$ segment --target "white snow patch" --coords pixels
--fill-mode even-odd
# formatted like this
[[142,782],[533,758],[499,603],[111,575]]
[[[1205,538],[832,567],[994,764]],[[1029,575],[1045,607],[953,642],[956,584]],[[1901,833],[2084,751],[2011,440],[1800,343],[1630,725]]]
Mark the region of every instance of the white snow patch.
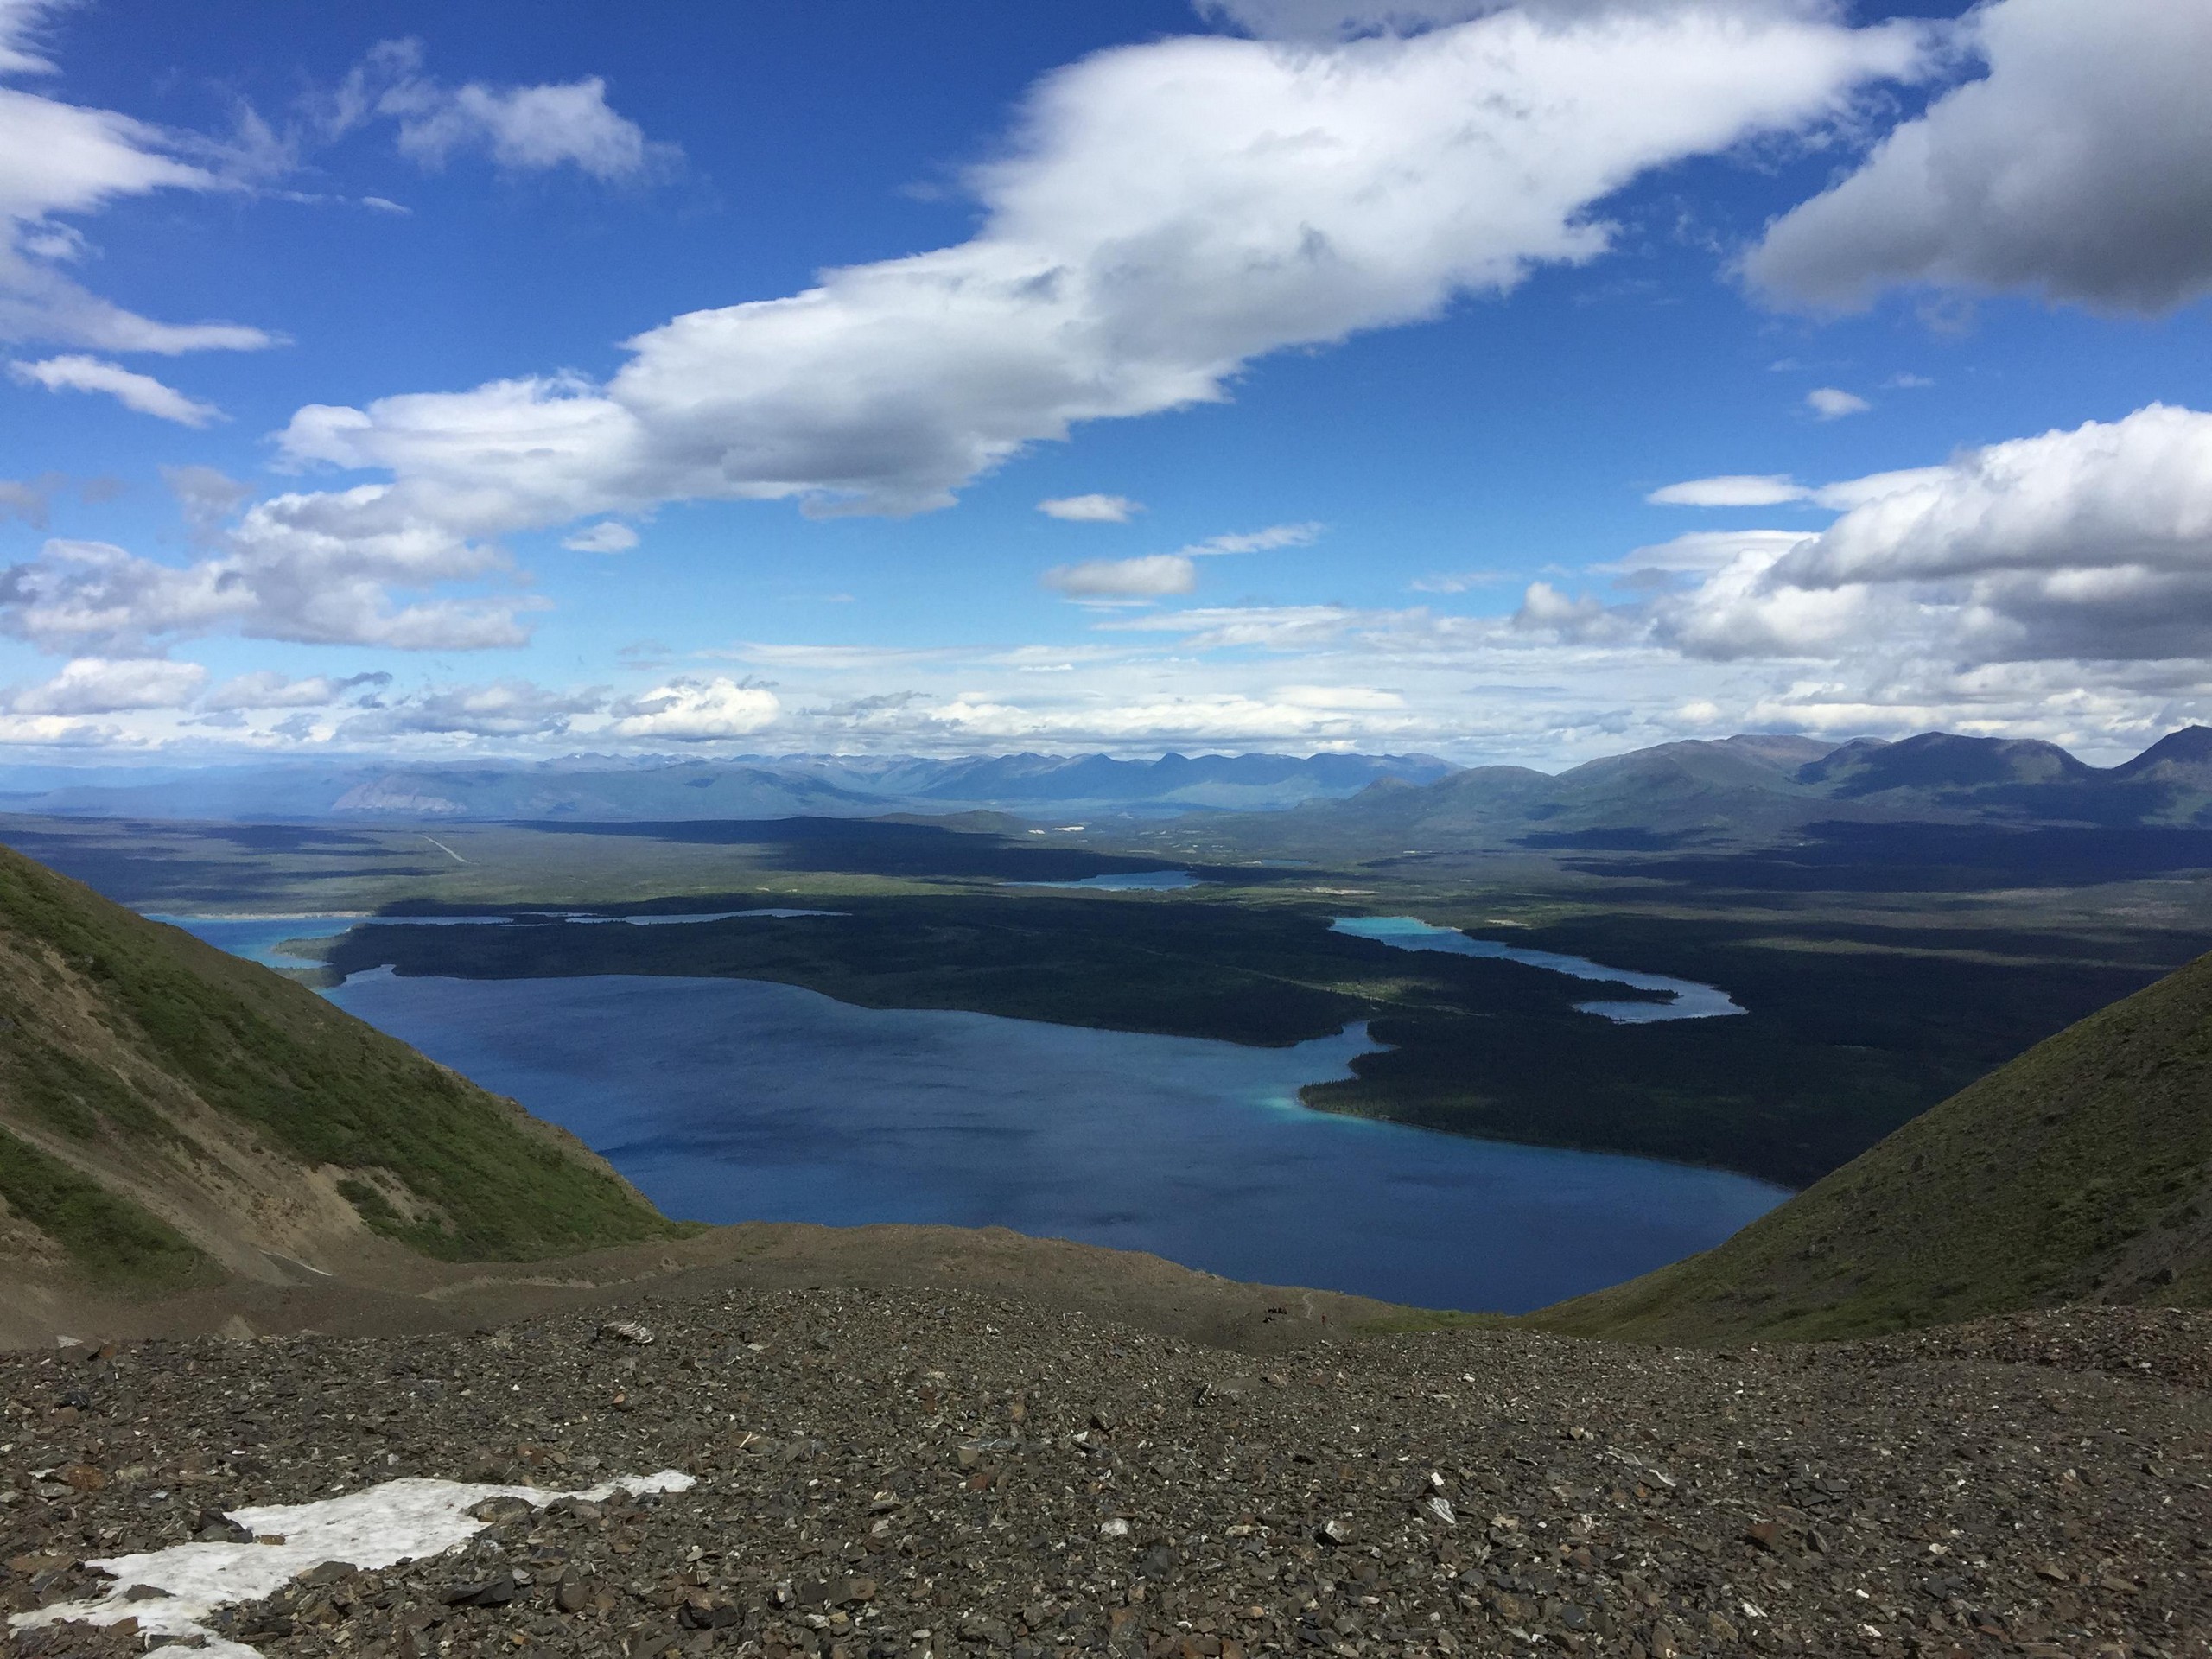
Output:
[[[296,1577],[332,1560],[369,1570],[442,1554],[461,1547],[488,1525],[466,1512],[490,1497],[512,1497],[539,1508],[566,1497],[601,1503],[620,1491],[635,1495],[683,1491],[696,1484],[692,1477],[673,1470],[643,1477],[627,1476],[570,1493],[524,1486],[467,1484],[429,1478],[400,1478],[338,1497],[303,1503],[251,1508],[230,1512],[229,1518],[257,1536],[282,1536],[283,1543],[188,1543],[158,1551],[87,1561],[118,1581],[102,1598],[53,1605],[10,1618],[16,1629],[74,1619],[105,1626],[134,1617],[142,1634],[206,1638],[200,1654],[232,1659],[260,1659],[254,1648],[215,1636],[201,1623],[220,1606],[265,1599]],[[125,1600],[132,1586],[151,1586],[168,1593],[151,1599]]]

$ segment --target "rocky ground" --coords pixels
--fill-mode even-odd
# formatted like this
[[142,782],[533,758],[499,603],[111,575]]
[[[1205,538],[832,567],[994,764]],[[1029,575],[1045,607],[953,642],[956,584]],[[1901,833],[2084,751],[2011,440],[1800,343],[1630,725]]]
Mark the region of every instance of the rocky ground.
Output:
[[[733,1653],[776,1659],[1048,1659],[1071,1649],[1144,1659],[1440,1654],[2202,1655],[2212,1651],[2212,1397],[2202,1392],[2212,1316],[2075,1309],[1856,1346],[1700,1353],[1473,1330],[1353,1338],[1254,1357],[1032,1304],[944,1290],[743,1290],[626,1310],[626,1336],[581,1313],[470,1335],[199,1339],[0,1355],[0,1537],[6,1611],[17,1614],[113,1587],[86,1560],[235,1535],[224,1512],[323,1497],[404,1474],[569,1488],[675,1467],[698,1478],[688,1492],[598,1503],[494,1501],[461,1552],[365,1572],[334,1563],[215,1618],[219,1637],[275,1656]],[[138,1652],[143,1635],[67,1624],[17,1629],[20,1651],[76,1655]]]

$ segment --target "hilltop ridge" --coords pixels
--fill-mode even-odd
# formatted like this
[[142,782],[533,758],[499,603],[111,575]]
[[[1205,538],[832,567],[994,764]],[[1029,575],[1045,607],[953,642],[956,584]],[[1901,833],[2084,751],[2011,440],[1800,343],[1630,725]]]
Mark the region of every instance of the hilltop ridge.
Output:
[[2212,974],[2209,955],[2050,1038],[1923,1115],[1711,1251],[1531,1316],[1542,1327],[1578,1334],[1698,1342],[1850,1337],[2069,1303],[2102,1301],[2212,1306]]

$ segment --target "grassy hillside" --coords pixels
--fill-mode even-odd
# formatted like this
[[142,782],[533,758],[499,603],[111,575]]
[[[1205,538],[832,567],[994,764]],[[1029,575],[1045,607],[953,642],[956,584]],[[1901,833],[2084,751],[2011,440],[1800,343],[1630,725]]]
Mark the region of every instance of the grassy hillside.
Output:
[[15,1250],[64,1256],[97,1281],[153,1287],[213,1275],[222,1241],[241,1249],[283,1249],[287,1237],[368,1230],[442,1259],[531,1259],[664,1235],[675,1228],[581,1144],[344,1014],[304,988],[120,907],[20,855],[0,848],[0,1192]]
[[2212,955],[2055,1035],[1927,1113],[1715,1249],[1630,1282],[1533,1314],[1531,1322],[1565,1332],[1675,1342],[1860,1335],[2080,1300],[2212,1306]]

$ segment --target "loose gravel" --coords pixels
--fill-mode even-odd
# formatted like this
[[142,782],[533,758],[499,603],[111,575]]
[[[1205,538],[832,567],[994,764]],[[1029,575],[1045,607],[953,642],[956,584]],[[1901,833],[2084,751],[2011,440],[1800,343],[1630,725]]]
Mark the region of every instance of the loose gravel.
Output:
[[[670,1468],[697,1477],[683,1492],[479,1504],[475,1538],[454,1552],[368,1571],[339,1561],[315,1566],[265,1599],[218,1610],[207,1628],[264,1656],[759,1655],[760,1659],[1047,1659],[1072,1651],[1134,1659],[1251,1659],[1257,1655],[1900,1655],[2202,1656],[2212,1651],[2212,1396],[2203,1392],[2211,1315],[2079,1308],[1857,1345],[1709,1353],[1471,1330],[1357,1339],[1255,1358],[979,1294],[825,1290],[746,1294],[449,1338],[211,1339],[0,1356],[0,1538],[9,1615],[105,1596],[117,1586],[86,1562],[199,1541],[245,1542],[236,1512],[327,1497],[404,1476],[569,1490]],[[150,1630],[64,1622],[15,1630],[19,1652],[96,1656],[141,1652]]]

